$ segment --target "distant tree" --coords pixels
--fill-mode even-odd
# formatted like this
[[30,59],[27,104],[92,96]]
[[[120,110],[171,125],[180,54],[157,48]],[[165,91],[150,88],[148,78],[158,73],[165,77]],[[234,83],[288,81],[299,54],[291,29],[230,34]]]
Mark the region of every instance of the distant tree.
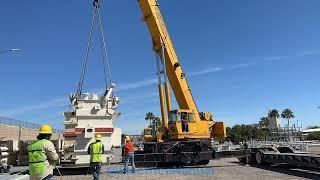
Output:
[[305,129],[315,129],[320,128],[320,126],[309,126]]
[[242,137],[241,139],[240,125],[236,125],[231,128],[228,128],[227,131],[227,136],[226,140],[231,141],[234,143],[238,143],[241,142]]
[[259,127],[262,128],[268,128],[270,124],[270,119],[267,117],[261,117],[259,123]]
[[263,117],[261,118],[260,119],[259,124],[259,128],[263,131],[264,135],[264,140],[267,140],[267,137],[270,132],[270,128],[269,127],[270,123],[270,119],[267,117]]
[[154,135],[158,132],[162,132],[162,122],[160,118],[154,115],[155,114],[151,112],[147,112],[149,113],[146,113],[145,118],[145,120],[149,121],[150,123],[148,127],[153,129],[152,130],[153,135]]
[[273,110],[269,110],[268,117],[273,118],[279,118],[280,116],[279,111],[276,109],[271,109]]
[[229,126],[226,130],[227,132],[227,136],[226,140],[228,141],[232,141],[234,143],[238,143],[243,141],[256,140],[262,140],[263,138],[263,134],[264,134],[262,130],[250,125],[246,125],[242,124],[243,125],[236,125],[231,128]]
[[152,112],[148,112],[147,114],[146,112],[145,119],[145,120],[150,122],[149,127],[152,127],[152,121],[154,120],[155,116]]
[[263,140],[263,138],[266,139],[266,132],[262,131],[264,130],[259,129],[256,127],[255,126],[252,130],[252,134],[253,138],[251,139],[259,140]]
[[155,129],[159,132],[163,131],[162,130],[162,122],[160,118],[158,117],[154,117],[153,124],[154,122]]
[[230,140],[232,129],[229,127],[227,127],[226,130],[226,137],[227,135],[226,139],[227,141],[231,141],[231,138]]
[[288,131],[290,127],[289,123],[290,119],[294,118],[295,117],[293,112],[289,109],[284,109],[282,113],[281,112],[281,117],[285,119],[287,119],[288,125]]
[[308,140],[320,140],[320,132],[311,132],[313,133],[309,133],[306,138]]

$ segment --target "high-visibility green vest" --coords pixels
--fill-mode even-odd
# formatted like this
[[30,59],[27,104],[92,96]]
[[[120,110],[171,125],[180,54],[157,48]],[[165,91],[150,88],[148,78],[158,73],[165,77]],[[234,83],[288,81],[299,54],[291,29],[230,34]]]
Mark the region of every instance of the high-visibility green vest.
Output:
[[44,140],[38,140],[32,144],[28,146],[29,165],[29,174],[32,175],[40,175],[44,172],[45,168],[45,161],[47,161],[45,154],[43,151],[45,142],[49,140],[42,139]]
[[102,143],[100,142],[96,142],[91,144],[90,155],[90,162],[102,162]]

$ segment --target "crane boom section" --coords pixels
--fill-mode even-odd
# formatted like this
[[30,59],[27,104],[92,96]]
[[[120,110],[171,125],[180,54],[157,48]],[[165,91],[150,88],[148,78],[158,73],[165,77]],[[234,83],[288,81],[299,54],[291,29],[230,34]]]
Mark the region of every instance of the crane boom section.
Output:
[[181,66],[178,59],[175,49],[168,32],[160,11],[157,0],[137,0],[143,13],[143,15],[149,29],[152,39],[153,45],[153,49],[157,52],[162,56],[162,53],[159,53],[164,45],[165,49],[165,61],[166,73],[178,104],[180,109],[184,109],[192,111],[198,116],[198,110],[189,87]]

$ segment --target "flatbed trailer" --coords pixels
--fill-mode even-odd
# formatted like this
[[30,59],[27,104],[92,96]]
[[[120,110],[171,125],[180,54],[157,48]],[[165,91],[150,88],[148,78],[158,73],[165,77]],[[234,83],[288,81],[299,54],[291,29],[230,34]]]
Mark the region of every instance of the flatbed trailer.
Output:
[[249,152],[247,156],[239,158],[240,161],[245,163],[252,164],[262,165],[279,164],[288,164],[298,166],[317,168],[320,168],[320,154],[317,154],[305,152],[301,152],[297,151],[290,147],[268,147],[264,148],[249,148]]
[[149,142],[144,144],[144,150],[140,151],[135,151],[135,163],[142,165],[151,165],[168,166],[175,165],[173,166],[196,165],[208,165],[209,161],[214,159],[235,157],[236,158],[243,158],[247,156],[251,152],[247,149],[243,149],[229,150],[217,151],[209,144],[204,141],[197,140],[195,141],[187,141],[155,143]]

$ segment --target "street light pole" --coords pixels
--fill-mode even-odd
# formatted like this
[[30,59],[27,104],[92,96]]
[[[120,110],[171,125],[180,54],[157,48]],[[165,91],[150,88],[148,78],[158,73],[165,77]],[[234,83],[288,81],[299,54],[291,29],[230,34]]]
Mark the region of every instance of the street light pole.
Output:
[[0,54],[2,54],[10,52],[19,51],[21,49],[14,48],[12,49],[1,51],[0,49]]

